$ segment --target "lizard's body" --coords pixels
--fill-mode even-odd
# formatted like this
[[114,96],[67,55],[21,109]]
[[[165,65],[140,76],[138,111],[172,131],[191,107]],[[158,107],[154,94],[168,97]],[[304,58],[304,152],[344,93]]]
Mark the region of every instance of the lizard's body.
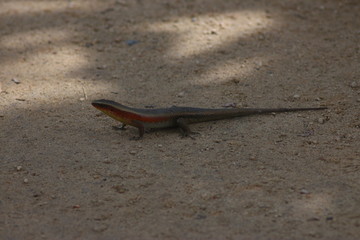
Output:
[[111,117],[123,123],[123,126],[130,125],[138,128],[140,138],[143,136],[145,129],[180,127],[186,135],[191,132],[187,124],[193,123],[225,119],[236,117],[279,112],[307,111],[310,110],[322,110],[327,108],[325,107],[311,108],[249,108],[217,109],[198,108],[186,107],[176,107],[153,109],[141,109],[128,107],[113,101],[107,100],[96,100],[92,102],[93,106]]

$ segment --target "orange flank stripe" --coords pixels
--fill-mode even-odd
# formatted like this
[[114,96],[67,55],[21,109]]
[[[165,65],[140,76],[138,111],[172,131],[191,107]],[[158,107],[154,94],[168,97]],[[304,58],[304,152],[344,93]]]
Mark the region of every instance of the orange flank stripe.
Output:
[[130,112],[122,111],[117,109],[113,109],[113,113],[121,118],[125,118],[126,119],[139,121],[144,122],[159,122],[164,121],[169,119],[169,117],[152,117],[144,116]]
[[127,111],[123,111],[114,107],[110,106],[94,106],[97,108],[102,111],[108,115],[113,117],[116,118],[122,119],[127,122],[129,123],[135,120],[135,121],[146,122],[160,122],[164,121],[169,120],[169,117],[164,116],[162,117],[150,117],[141,115]]

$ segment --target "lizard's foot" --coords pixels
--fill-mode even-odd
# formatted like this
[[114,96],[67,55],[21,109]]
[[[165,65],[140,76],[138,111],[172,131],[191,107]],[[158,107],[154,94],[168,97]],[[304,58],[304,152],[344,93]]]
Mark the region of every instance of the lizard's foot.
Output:
[[142,137],[138,136],[134,136],[130,138],[129,139],[129,140],[134,141],[138,141],[142,139]]
[[126,130],[124,123],[123,125],[117,126],[113,126],[111,127],[115,130]]
[[200,133],[198,132],[189,131],[187,132],[183,132],[182,137],[183,138],[185,138],[189,137],[194,140],[195,140],[194,134],[195,135],[200,135]]

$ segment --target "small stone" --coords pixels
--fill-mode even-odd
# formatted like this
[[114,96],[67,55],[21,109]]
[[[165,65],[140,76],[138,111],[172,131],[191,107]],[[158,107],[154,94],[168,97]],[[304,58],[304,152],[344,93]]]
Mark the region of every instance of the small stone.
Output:
[[18,171],[21,171],[22,169],[22,165],[21,167],[20,165],[16,167],[17,172]]
[[318,121],[320,124],[324,124],[325,123],[325,119],[321,117],[318,119]]
[[309,191],[305,189],[301,189],[300,192],[300,194],[309,194]]
[[86,99],[84,98],[83,97],[78,100],[83,101]]
[[236,103],[232,102],[233,103],[227,103],[222,106],[222,107],[229,108],[235,108],[237,106]]
[[24,183],[28,183],[29,181],[26,177],[23,181]]
[[177,97],[180,97],[181,98],[185,96],[185,92],[181,92],[179,93],[178,93]]
[[135,150],[131,150],[130,153],[131,155],[135,155],[137,152]]
[[294,95],[293,96],[294,99],[299,99],[300,97],[300,95],[298,94],[296,94]]
[[248,158],[252,161],[253,161],[257,160],[255,156],[250,156],[250,158]]
[[128,46],[132,46],[139,43],[139,41],[135,40],[127,40],[126,43]]
[[122,185],[116,185],[112,187],[116,192],[121,194],[126,192],[129,190],[127,189]]
[[102,65],[104,66],[97,66],[97,69],[102,70],[106,69],[107,67],[107,65]]
[[117,38],[113,40],[115,43],[119,43],[123,42],[123,39],[121,38]]
[[16,78],[13,78],[10,80],[17,84],[18,84],[22,83]]
[[358,86],[356,82],[355,81],[351,83],[350,86],[352,88],[356,88]]

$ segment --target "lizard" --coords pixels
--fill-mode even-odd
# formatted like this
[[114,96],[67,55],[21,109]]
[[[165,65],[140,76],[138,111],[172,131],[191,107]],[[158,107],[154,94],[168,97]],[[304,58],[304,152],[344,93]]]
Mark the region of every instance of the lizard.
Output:
[[121,130],[127,125],[131,125],[139,129],[139,137],[136,139],[141,139],[145,133],[145,129],[158,129],[175,127],[179,127],[183,132],[183,136],[189,136],[192,132],[187,124],[202,122],[219,120],[237,117],[240,117],[259,114],[265,114],[281,112],[308,111],[313,110],[322,110],[327,109],[327,107],[281,108],[234,108],[230,109],[226,108],[205,108],[183,107],[174,106],[167,108],[148,109],[132,108],[110,100],[101,99],[99,100],[92,101],[92,106],[118,121],[122,122]]

